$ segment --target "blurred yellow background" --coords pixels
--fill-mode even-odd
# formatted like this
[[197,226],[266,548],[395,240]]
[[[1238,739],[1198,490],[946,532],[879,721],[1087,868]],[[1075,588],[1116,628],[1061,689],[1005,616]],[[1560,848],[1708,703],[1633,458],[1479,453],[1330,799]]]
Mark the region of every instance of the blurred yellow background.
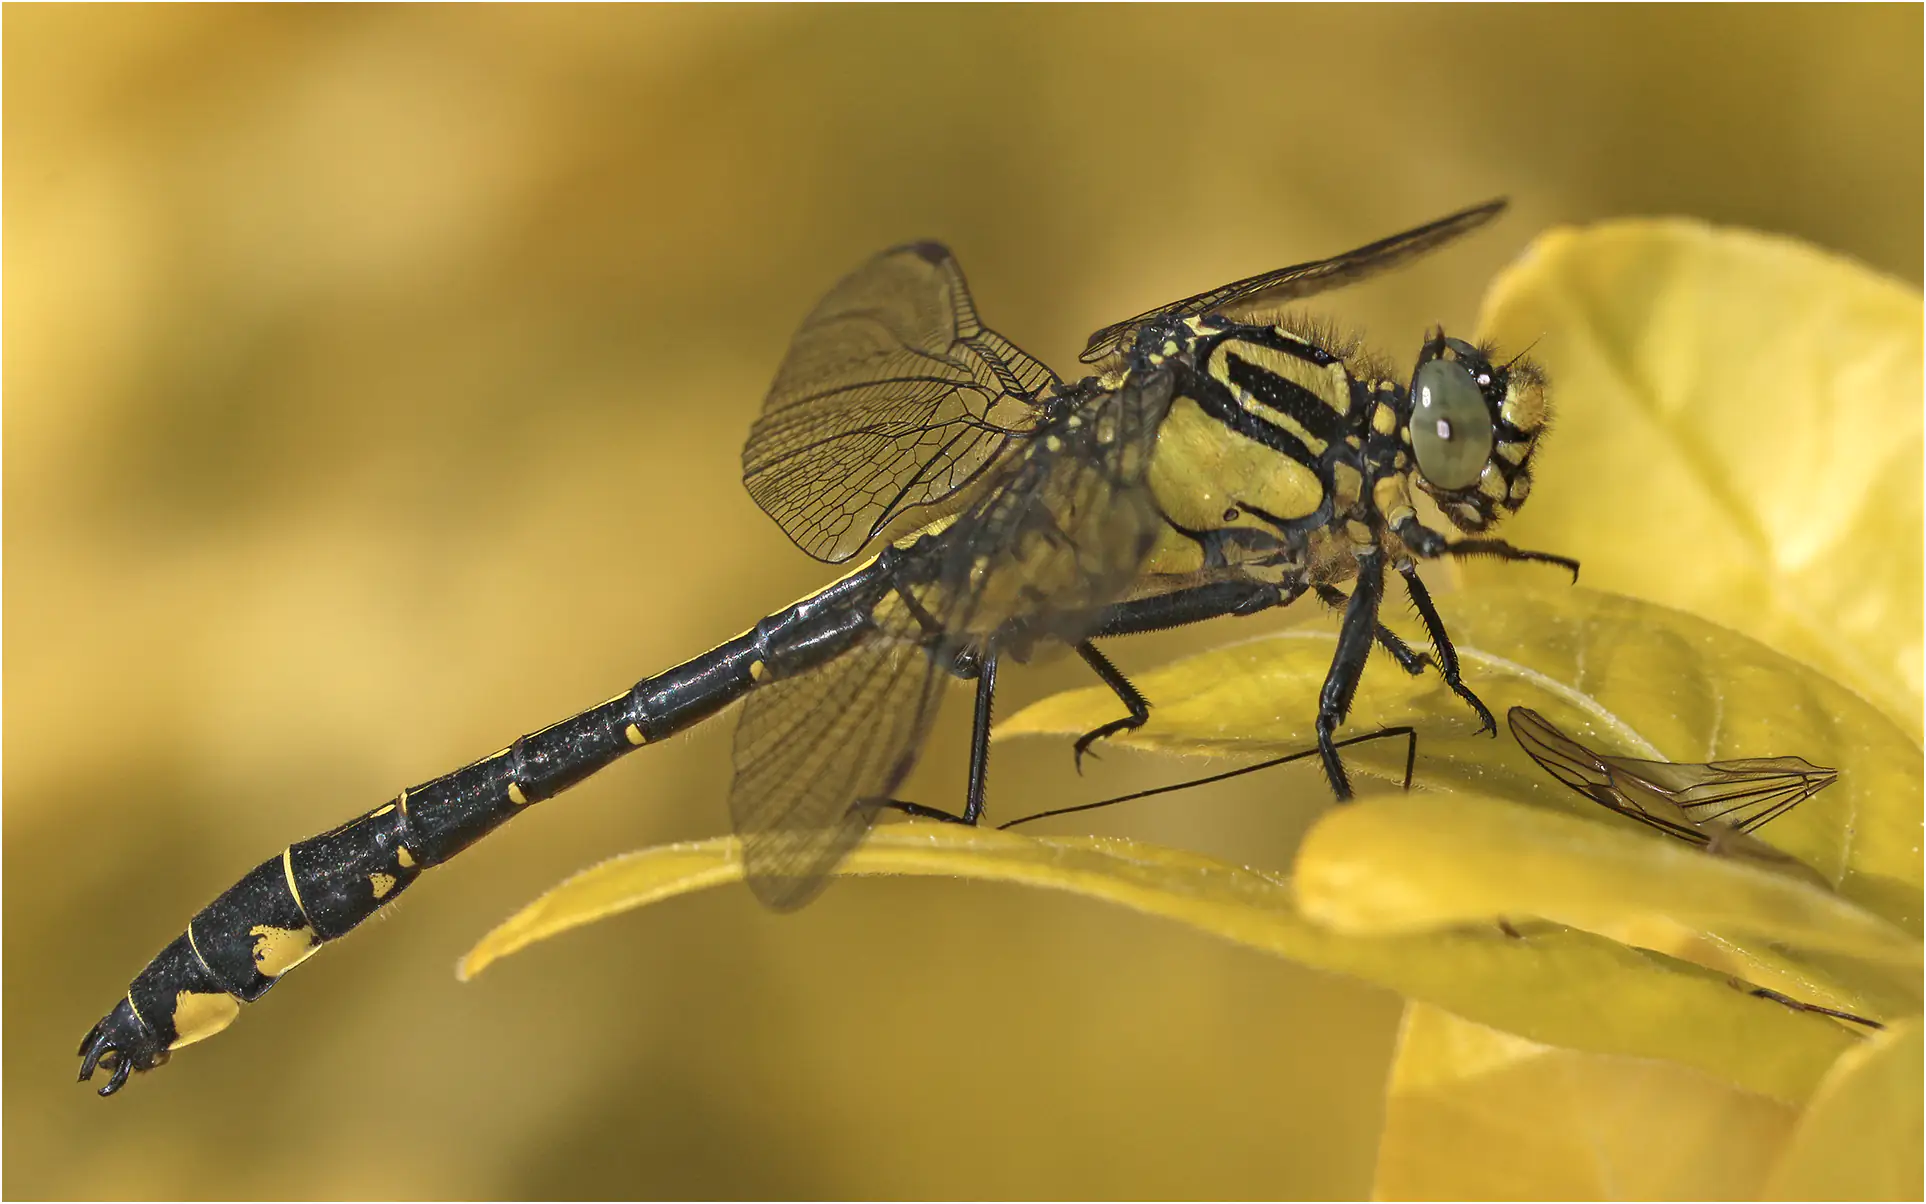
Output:
[[[72,1082],[78,1038],[195,910],[264,856],[729,636],[832,575],[794,550],[740,489],[738,448],[793,327],[821,291],[877,248],[918,236],[954,246],[989,324],[1066,372],[1091,328],[1226,279],[1347,248],[1502,193],[1515,209],[1490,232],[1328,305],[1401,362],[1430,320],[1466,327],[1490,273],[1547,224],[1672,212],[1795,234],[1917,283],[1921,264],[1921,13],[1917,7],[1371,8],[9,8],[5,16],[5,1194],[15,1197],[878,1196],[1346,1196],[1367,1192],[1398,999],[1080,899],[939,881],[843,883],[798,917],[765,915],[740,888],[689,899],[545,944],[460,987],[452,963],[491,924],[574,869],[621,850],[724,830],[728,721],[633,758],[485,842],[246,1012],[234,1028],[104,1102]],[[1315,776],[1276,775],[1080,823],[1277,867],[1325,798]],[[1179,777],[1183,767],[1114,754],[1078,781],[1064,746],[1013,744],[995,759],[991,805],[998,817]],[[959,690],[907,796],[955,806],[967,723]],[[1270,617],[1113,647],[1125,670],[1303,616]],[[1084,678],[1063,662],[1006,674],[1002,711]]]

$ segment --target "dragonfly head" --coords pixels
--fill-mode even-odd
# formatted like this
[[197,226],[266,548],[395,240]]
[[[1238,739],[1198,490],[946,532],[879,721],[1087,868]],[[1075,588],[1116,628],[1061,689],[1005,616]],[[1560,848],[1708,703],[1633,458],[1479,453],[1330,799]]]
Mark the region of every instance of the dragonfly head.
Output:
[[1482,532],[1524,504],[1531,487],[1530,460],[1538,437],[1549,423],[1546,377],[1536,365],[1520,356],[1498,365],[1490,348],[1474,346],[1434,329],[1422,347],[1409,389],[1410,416],[1405,433],[1417,465],[1417,480],[1455,526],[1468,533]]

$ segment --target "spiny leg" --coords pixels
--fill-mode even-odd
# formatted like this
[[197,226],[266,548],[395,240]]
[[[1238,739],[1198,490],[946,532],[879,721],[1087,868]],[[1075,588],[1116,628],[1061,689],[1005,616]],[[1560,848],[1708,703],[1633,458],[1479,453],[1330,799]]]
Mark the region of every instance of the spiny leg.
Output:
[[1225,616],[1254,614],[1271,608],[1288,605],[1304,592],[1301,584],[1279,586],[1252,581],[1223,581],[1185,588],[1115,604],[1105,609],[1087,638],[1092,639],[1164,630]]
[[1577,560],[1559,555],[1519,549],[1502,540],[1494,539],[1464,539],[1447,544],[1443,553],[1453,557],[1486,556],[1508,561],[1544,563],[1564,568],[1571,572],[1574,585],[1578,580],[1580,565]]
[[1149,705],[1146,699],[1107,658],[1087,640],[1076,645],[1078,653],[1130,712],[1126,717],[1111,721],[1083,734],[1074,743],[1074,758],[1077,771],[1081,775],[1081,761],[1092,743],[1124,731],[1141,727],[1149,717]]
[[1454,542],[1420,522],[1414,515],[1408,513],[1393,526],[1393,531],[1412,552],[1422,558],[1485,556],[1508,561],[1544,563],[1562,567],[1571,572],[1574,584],[1578,579],[1580,564],[1574,559],[1553,554],[1519,549],[1503,540],[1487,538],[1463,539]]
[[1402,560],[1396,564],[1433,647],[1441,676],[1456,695],[1465,701],[1480,719],[1480,731],[1489,733],[1496,737],[1497,731],[1494,718],[1486,706],[1462,681],[1459,659],[1443,622],[1427,589],[1421,581],[1414,562]]
[[[1434,663],[1430,657],[1413,649],[1393,631],[1380,622],[1376,626],[1376,639],[1379,645],[1395,659],[1404,671],[1413,676],[1421,675],[1426,668]],[[1343,611],[1348,605],[1348,598],[1333,585],[1325,583],[1314,586],[1319,598],[1334,610]]]
[[1239,581],[1212,583],[1116,604],[1106,609],[1088,638],[1078,645],[1078,651],[1131,712],[1128,717],[1087,732],[1075,742],[1076,765],[1080,774],[1082,758],[1094,741],[1141,726],[1148,719],[1149,703],[1089,641],[1095,638],[1159,631],[1226,616],[1249,615],[1289,603],[1302,594],[1302,586],[1281,586]]
[[1347,801],[1354,796],[1332,738],[1348,714],[1377,632],[1377,615],[1383,592],[1382,563],[1376,549],[1361,549],[1357,555],[1358,573],[1338,638],[1338,645],[1320,695],[1320,706],[1316,724],[1318,745],[1329,782],[1338,801]]
[[976,686],[969,772],[965,807],[961,815],[904,800],[888,799],[856,804],[889,809],[911,816],[976,826],[983,812],[986,792],[990,729],[992,720],[998,656],[993,650],[968,658],[975,669]]

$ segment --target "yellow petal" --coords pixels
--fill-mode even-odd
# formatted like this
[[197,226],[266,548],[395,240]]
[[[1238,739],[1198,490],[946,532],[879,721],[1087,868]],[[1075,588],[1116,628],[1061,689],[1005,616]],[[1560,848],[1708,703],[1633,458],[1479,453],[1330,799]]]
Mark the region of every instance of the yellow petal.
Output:
[[[1502,531],[1508,540],[1580,558],[1587,583],[1684,609],[1751,635],[1865,695],[1921,739],[1922,303],[1917,290],[1794,240],[1676,220],[1636,220],[1548,232],[1488,292],[1481,328],[1503,348],[1525,347],[1551,371],[1558,422],[1534,459],[1536,486],[1529,504]],[[1483,582],[1510,575],[1506,565],[1473,564],[1467,579]]]
[[1922,1054],[1926,1054],[1917,1022],[1882,1034],[1843,1055],[1811,1101],[1767,1187],[1766,1199],[1819,1199],[1916,1200],[1922,1196]]

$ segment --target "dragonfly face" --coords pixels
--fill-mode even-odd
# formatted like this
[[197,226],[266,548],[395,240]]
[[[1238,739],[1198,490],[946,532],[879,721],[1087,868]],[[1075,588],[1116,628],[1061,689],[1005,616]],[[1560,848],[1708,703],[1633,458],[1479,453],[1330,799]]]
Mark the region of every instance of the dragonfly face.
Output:
[[[1452,542],[1419,522],[1408,491],[1413,476],[1462,530],[1479,533],[1526,498],[1530,455],[1546,413],[1538,371],[1434,333],[1405,386],[1349,340],[1282,312],[1283,305],[1409,261],[1490,220],[1503,206],[1494,201],[1338,256],[1237,281],[1097,331],[1083,356],[1099,373],[1070,384],[980,321],[959,267],[944,246],[923,241],[883,252],[834,287],[801,324],[742,452],[749,493],[804,552],[833,565],[872,555],[832,584],[683,663],[269,858],[201,910],[81,1042],[81,1078],[109,1069],[106,1093],[223,1026],[295,964],[393,901],[422,874],[527,809],[630,753],[740,704],[729,806],[748,884],[769,907],[792,910],[814,898],[884,808],[974,824],[982,816],[997,665],[1051,644],[1072,647],[1116,694],[1128,714],[1080,738],[1075,750],[1149,721],[1150,705],[1091,641],[1272,608],[1311,592],[1346,614],[1317,718],[1318,749],[1335,795],[1350,796],[1336,738],[1373,645],[1385,646],[1411,674],[1432,666],[1495,732],[1490,714],[1462,682],[1451,642],[1415,571],[1414,559],[1469,554],[1577,565],[1485,538]],[[949,681],[976,683],[970,769],[963,809],[954,814],[898,799]],[[1387,567],[1400,574],[1432,642],[1433,658],[1418,655],[1376,621]]]
[[1545,375],[1534,363],[1519,357],[1500,365],[1492,363],[1490,350],[1445,337],[1440,330],[1428,339],[1420,354],[1408,394],[1407,428],[1403,433],[1415,459],[1418,483],[1456,527],[1470,534],[1484,532],[1504,513],[1515,512],[1530,495],[1532,453],[1550,415]]

